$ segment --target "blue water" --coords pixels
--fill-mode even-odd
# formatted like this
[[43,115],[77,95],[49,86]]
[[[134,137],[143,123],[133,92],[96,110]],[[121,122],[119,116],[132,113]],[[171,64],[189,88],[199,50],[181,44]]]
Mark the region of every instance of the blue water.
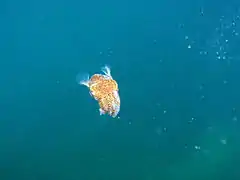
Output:
[[[0,121],[0,180],[40,180],[44,179],[73,180],[121,180],[125,179],[152,180],[213,180],[240,180],[239,168],[240,156],[239,130],[240,86],[239,76],[240,58],[239,48],[240,42],[240,5],[238,1],[191,0],[181,1],[136,1],[132,0],[114,1],[105,0],[101,1],[50,0],[32,1],[5,0],[0,2],[0,78],[1,82],[0,97],[1,112]],[[80,73],[90,74],[98,73],[105,64],[110,65],[113,77],[119,84],[121,100],[121,110],[119,119],[99,115],[97,102],[90,96],[87,88],[76,83],[76,76]]]

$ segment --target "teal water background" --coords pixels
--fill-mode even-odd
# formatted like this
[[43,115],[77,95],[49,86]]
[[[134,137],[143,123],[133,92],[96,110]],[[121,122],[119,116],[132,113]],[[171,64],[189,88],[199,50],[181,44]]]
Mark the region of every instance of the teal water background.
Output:
[[[239,50],[240,14],[238,1],[216,1],[212,0],[178,1],[135,0],[111,1],[107,0],[99,1],[52,0],[30,1],[5,0],[0,2],[0,56],[1,78],[0,101],[1,105],[0,128],[0,180],[45,180],[49,179],[68,180],[121,180],[125,179],[152,180],[213,180],[240,180],[239,166],[240,160],[239,132],[240,84],[239,78],[240,56]],[[76,80],[77,73],[98,73],[105,64],[110,65],[113,77],[119,82],[121,101],[120,119],[113,119],[107,116],[99,116],[97,103],[90,97],[87,88],[77,85]]]

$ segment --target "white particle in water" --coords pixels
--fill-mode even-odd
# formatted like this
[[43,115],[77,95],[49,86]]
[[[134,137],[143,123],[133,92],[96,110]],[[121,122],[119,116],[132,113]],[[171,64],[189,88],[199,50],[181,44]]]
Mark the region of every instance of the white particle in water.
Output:
[[197,150],[200,150],[201,148],[201,147],[196,145],[193,147]]

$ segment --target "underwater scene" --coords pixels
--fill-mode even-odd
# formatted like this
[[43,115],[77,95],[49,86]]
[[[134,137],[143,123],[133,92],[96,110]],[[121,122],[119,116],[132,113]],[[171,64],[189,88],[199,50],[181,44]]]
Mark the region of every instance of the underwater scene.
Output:
[[240,0],[186,0],[182,1],[172,0],[141,0],[103,1],[49,0],[34,1],[30,0],[2,0],[0,4],[0,58],[1,76],[0,103],[1,108],[0,123],[0,180],[207,180],[240,180],[240,119]]

